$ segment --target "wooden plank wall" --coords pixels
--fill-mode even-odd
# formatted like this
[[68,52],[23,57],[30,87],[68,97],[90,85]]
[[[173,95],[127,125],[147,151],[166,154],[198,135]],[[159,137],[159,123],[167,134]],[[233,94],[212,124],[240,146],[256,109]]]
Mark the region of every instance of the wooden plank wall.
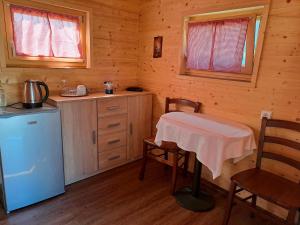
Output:
[[[137,83],[136,77],[137,71],[138,47],[138,32],[139,10],[138,0],[112,0],[108,1],[102,0],[88,0],[84,1],[76,0],[68,0],[63,2],[75,5],[92,8],[92,54],[92,69],[25,69],[11,68],[7,69],[3,68],[0,71],[0,81],[4,84],[6,92],[8,96],[8,103],[19,101],[22,93],[22,82],[27,79],[36,79],[45,81],[49,86],[52,93],[57,92],[61,86],[61,80],[65,79],[71,85],[84,84],[93,89],[103,89],[103,81],[108,80],[113,80],[116,85],[121,89]],[[63,4],[62,1],[55,0],[61,4]]]
[[[165,97],[181,97],[199,101],[203,103],[203,112],[239,121],[252,127],[257,135],[260,127],[260,113],[263,109],[272,111],[274,118],[286,119],[300,122],[300,0],[273,0],[271,6],[258,78],[257,88],[245,87],[226,81],[211,80],[203,78],[179,76],[179,47],[181,43],[182,27],[182,15],[189,11],[200,12],[213,10],[223,10],[227,8],[233,8],[246,7],[253,4],[258,4],[265,1],[255,0],[220,0],[216,1],[204,0],[148,0],[141,3],[139,64],[138,79],[140,85],[155,94],[153,114],[153,128],[163,112]],[[212,182],[224,188],[228,188],[231,176],[237,172],[254,166],[256,160],[254,155],[235,165],[230,162],[226,162],[222,176]],[[300,174],[296,171],[268,161],[267,167],[273,171],[297,181],[300,179]],[[163,35],[163,58],[152,59],[153,43],[153,37]],[[207,179],[212,180],[210,171],[205,170],[204,175]],[[294,156],[300,159],[300,155],[298,151]],[[265,206],[273,210],[273,206]]]

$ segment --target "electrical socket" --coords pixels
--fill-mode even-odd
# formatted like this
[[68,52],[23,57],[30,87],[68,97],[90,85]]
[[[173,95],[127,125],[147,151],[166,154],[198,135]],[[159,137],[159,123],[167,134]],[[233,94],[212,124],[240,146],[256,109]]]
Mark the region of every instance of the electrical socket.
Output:
[[265,117],[269,119],[273,118],[272,117],[272,111],[270,111],[262,110],[261,113],[260,118],[263,119],[261,118]]

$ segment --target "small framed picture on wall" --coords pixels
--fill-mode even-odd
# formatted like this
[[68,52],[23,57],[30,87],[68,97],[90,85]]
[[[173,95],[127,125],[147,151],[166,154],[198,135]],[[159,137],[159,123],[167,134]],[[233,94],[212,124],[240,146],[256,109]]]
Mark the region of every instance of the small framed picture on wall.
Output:
[[153,54],[153,58],[158,58],[162,57],[162,51],[163,37],[161,36],[156,36],[158,37],[154,37],[154,45]]

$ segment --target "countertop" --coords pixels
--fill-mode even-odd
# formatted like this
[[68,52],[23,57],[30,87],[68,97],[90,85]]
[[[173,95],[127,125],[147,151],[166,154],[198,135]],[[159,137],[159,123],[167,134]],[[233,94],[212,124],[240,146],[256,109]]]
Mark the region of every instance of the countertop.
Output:
[[102,92],[96,93],[90,93],[89,95],[80,97],[63,97],[59,95],[56,95],[50,96],[47,102],[51,104],[51,105],[54,103],[58,103],[85,100],[102,99],[118,97],[132,96],[143,95],[147,95],[152,93],[146,91],[140,92],[121,91],[120,91],[113,94],[106,94]]
[[29,114],[43,113],[46,112],[53,111],[57,110],[57,108],[50,105],[44,103],[43,106],[44,107],[30,109],[26,109],[22,107],[22,104],[18,103],[12,106],[8,107],[0,107],[0,118],[5,118],[15,116],[17,116]]

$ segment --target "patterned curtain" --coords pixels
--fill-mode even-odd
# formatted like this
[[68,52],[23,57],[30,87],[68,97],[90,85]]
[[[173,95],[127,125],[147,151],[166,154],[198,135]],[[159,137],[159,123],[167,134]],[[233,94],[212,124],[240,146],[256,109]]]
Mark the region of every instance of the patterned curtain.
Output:
[[247,31],[249,18],[242,18],[240,19],[231,19],[219,21],[205,22],[189,23],[188,26],[187,49],[187,68],[195,70],[204,70],[226,72],[234,72],[238,73],[241,72],[243,54]]
[[82,58],[81,44],[80,39],[80,26],[79,17],[70,16],[52,13],[46,11],[12,5],[10,7],[12,18],[13,35],[15,51],[17,56],[26,56],[49,57],[78,58]]

